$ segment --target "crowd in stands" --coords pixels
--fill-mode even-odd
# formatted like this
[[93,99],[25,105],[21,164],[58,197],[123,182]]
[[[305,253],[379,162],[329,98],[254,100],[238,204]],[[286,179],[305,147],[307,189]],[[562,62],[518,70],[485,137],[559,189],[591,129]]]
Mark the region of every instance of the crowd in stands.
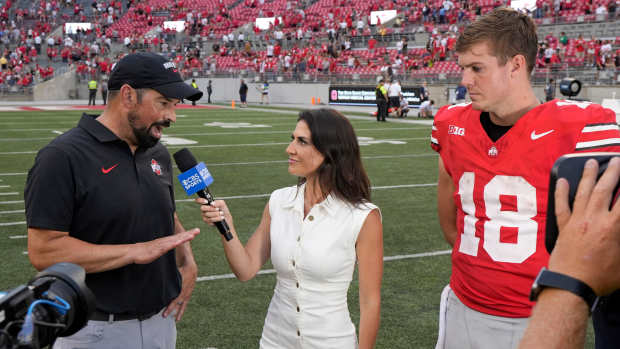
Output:
[[[454,46],[459,30],[476,16],[506,4],[506,0],[453,1],[449,0],[395,0],[387,2],[379,0],[242,0],[41,0],[28,2],[27,7],[17,6],[13,0],[5,0],[0,9],[0,86],[28,86],[52,77],[59,66],[74,68],[81,79],[99,78],[108,74],[119,50],[113,50],[113,45],[122,46],[121,53],[137,50],[150,50],[169,55],[178,65],[185,77],[223,72],[252,72],[265,76],[276,74],[299,80],[318,75],[384,75],[402,78],[441,74],[457,76],[460,71],[454,56]],[[620,38],[570,38],[564,34],[556,37],[550,35],[544,38],[536,64],[538,70],[574,67],[595,67],[600,70],[618,68]],[[539,21],[554,16],[604,16],[609,19],[616,18],[616,0],[539,0],[530,15]],[[393,22],[370,25],[370,11],[397,9],[399,15]],[[69,35],[55,28],[66,22],[87,22],[93,25],[88,29],[77,29]],[[185,21],[185,32],[179,35],[174,28],[162,28],[165,20]],[[253,22],[258,17],[275,17],[268,30],[260,30]],[[429,38],[426,45],[412,45],[409,40],[415,38],[416,33],[425,33]],[[176,39],[180,37],[188,38],[182,46]]]
[[[460,27],[453,25],[446,33],[432,31],[425,47],[408,48],[408,40],[405,35],[391,47],[378,47],[374,36],[369,36],[365,49],[352,49],[347,27],[342,35],[329,35],[329,41],[316,42],[313,38],[306,40],[296,38],[292,40],[277,39],[278,28],[265,38],[266,48],[255,50],[241,38],[223,40],[214,46],[215,53],[200,60],[190,53],[182,66],[184,74],[190,74],[194,71],[214,72],[219,71],[252,71],[260,74],[279,73],[297,78],[303,74],[349,74],[353,73],[375,75],[382,73],[399,78],[441,73],[457,75],[461,72],[455,60],[454,48]],[[595,67],[600,70],[620,68],[620,37],[602,40],[593,37],[585,39],[581,36],[569,39],[563,32],[559,37],[548,35],[543,38],[536,66],[540,71],[582,67]]]
[[578,16],[587,16],[594,18],[597,16],[605,16],[609,15],[610,18],[615,18],[616,14],[616,10],[618,5],[615,0],[580,1],[562,0],[536,0],[536,8],[533,12],[533,17],[536,19],[555,16],[567,18],[570,21],[575,21]]
[[559,37],[549,35],[544,38],[544,42],[541,46],[537,57],[536,66],[538,68],[562,69],[566,65],[573,67],[595,67],[599,70],[611,69],[620,67],[620,40],[620,36],[612,40],[602,40],[592,37],[585,40],[581,34],[576,38],[569,39],[563,31]]
[[[22,7],[10,0],[6,0],[0,11],[0,15],[3,19],[0,23],[0,61],[4,63],[0,72],[0,87],[30,87],[34,82],[46,80],[53,77],[55,69],[55,62],[62,62],[71,67],[75,65],[76,70],[81,74],[89,73],[93,74],[98,70],[106,74],[106,63],[111,59],[105,57],[110,48],[111,40],[105,34],[105,29],[122,15],[122,1],[93,1],[89,2],[74,0],[43,0],[26,2],[26,7]],[[64,24],[69,22],[92,23],[91,29],[77,29],[70,34],[63,33]],[[99,68],[99,61],[104,63]],[[131,6],[132,0],[126,3]],[[62,24],[63,28],[56,29]]]

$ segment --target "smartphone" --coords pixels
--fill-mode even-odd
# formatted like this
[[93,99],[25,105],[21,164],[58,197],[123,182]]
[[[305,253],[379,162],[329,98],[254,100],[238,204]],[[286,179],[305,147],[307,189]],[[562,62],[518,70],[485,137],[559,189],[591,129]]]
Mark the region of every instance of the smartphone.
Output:
[[[546,229],[545,244],[547,250],[550,254],[555,245],[558,235],[558,228],[555,213],[555,191],[556,183],[559,178],[566,178],[569,183],[569,204],[572,209],[575,196],[583,171],[586,161],[593,158],[597,160],[599,164],[599,171],[597,179],[600,178],[603,173],[607,168],[607,164],[611,158],[620,156],[620,152],[593,152],[589,153],[578,153],[565,155],[556,160],[551,170],[548,197],[548,202],[546,224]],[[620,180],[615,188],[611,205],[618,199],[620,184]]]

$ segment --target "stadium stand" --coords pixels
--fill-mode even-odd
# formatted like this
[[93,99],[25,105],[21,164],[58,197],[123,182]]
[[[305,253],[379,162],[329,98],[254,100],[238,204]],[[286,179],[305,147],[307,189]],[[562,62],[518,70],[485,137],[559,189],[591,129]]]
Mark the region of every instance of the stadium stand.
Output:
[[[76,73],[79,80],[104,77],[119,54],[147,49],[168,55],[176,62],[185,77],[201,77],[244,76],[256,79],[303,81],[371,82],[380,74],[405,80],[454,83],[459,79],[459,70],[453,50],[459,31],[475,17],[503,4],[500,0],[453,1],[447,0],[413,1],[399,0],[387,3],[376,0],[126,0],[119,1],[88,0],[0,1],[0,38],[1,50],[0,93],[27,93],[32,85],[69,71]],[[531,14],[539,25],[540,50],[533,83],[542,83],[551,77],[576,76],[589,84],[619,84],[620,26],[614,0],[574,1],[539,0]],[[397,19],[369,26],[371,11],[397,10]],[[257,29],[256,18],[273,17],[275,22],[266,30]],[[181,32],[163,27],[164,21],[183,21],[186,29]],[[90,23],[90,28],[66,33],[67,23]]]

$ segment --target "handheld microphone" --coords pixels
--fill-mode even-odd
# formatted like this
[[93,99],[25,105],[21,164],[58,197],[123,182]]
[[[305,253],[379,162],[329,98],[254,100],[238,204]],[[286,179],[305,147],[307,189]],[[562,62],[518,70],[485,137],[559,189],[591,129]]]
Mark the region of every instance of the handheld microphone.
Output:
[[[189,196],[195,193],[200,197],[206,199],[209,205],[213,202],[213,197],[208,188],[209,185],[213,183],[213,178],[203,162],[197,163],[197,161],[193,155],[186,147],[174,153],[173,156],[179,169],[182,173],[177,176],[188,196]],[[215,222],[215,224],[220,233],[225,237],[226,241],[230,241],[233,237],[229,227],[225,220],[221,220],[223,221]]]

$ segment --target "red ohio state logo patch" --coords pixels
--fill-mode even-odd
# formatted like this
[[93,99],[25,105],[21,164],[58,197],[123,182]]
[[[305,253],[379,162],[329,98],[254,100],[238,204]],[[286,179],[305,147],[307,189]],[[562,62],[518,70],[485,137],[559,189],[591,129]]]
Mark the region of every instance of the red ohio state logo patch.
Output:
[[161,172],[161,167],[158,162],[154,159],[152,159],[151,162],[151,167],[154,173],[158,175],[161,175],[162,171]]

